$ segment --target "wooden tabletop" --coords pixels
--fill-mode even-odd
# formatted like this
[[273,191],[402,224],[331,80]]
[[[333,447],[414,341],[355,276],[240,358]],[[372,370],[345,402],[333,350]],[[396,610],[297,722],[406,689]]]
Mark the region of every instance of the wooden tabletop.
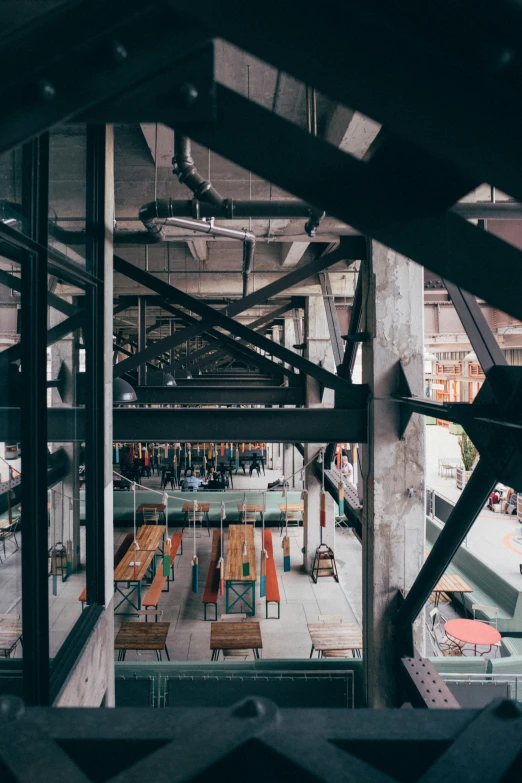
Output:
[[[224,577],[226,581],[256,581],[256,575],[254,525],[235,525],[229,525],[228,532],[228,542]],[[243,544],[246,536],[247,545],[247,554],[250,566],[250,572],[248,576],[243,576]]]
[[304,503],[288,503],[288,505],[285,503],[280,503],[279,508],[281,513],[285,513],[286,509],[290,512],[294,513],[299,512],[304,512]]
[[317,650],[329,650],[362,649],[362,634],[359,628],[356,624],[340,623],[316,623],[307,625],[312,641],[313,646]]
[[[142,581],[146,574],[151,562],[155,555],[155,550],[136,550],[132,544],[114,571],[114,581]],[[132,562],[141,563],[135,567],[128,564]]]
[[[196,511],[199,512],[208,513],[210,507],[210,503],[196,501],[197,505]],[[184,503],[182,510],[183,513],[188,513],[193,512],[194,508],[194,502]]]
[[433,592],[467,592],[471,593],[474,590],[462,579],[458,575],[444,574],[434,588]]
[[166,641],[170,626],[170,622],[150,622],[148,623],[136,621],[134,622],[124,622],[119,629],[115,639],[114,645],[115,649],[135,650],[161,650],[165,647]]
[[255,621],[248,622],[211,622],[210,650],[231,649],[261,649],[263,645],[261,636],[260,623]]
[[[263,504],[258,504],[248,503],[245,505],[247,513],[262,513],[264,509]],[[237,504],[238,512],[242,513],[243,509],[243,504]]]
[[0,624],[0,650],[5,651],[10,651],[14,645],[18,642],[22,635],[22,624],[18,621],[2,621]]
[[140,513],[147,510],[153,510],[159,512],[164,512],[166,508],[166,505],[162,503],[143,503],[137,508],[137,512]]
[[[137,540],[140,550],[155,551],[162,543],[166,529],[165,525],[142,525],[139,530],[137,537]],[[130,545],[133,549],[133,544]]]
[[20,516],[16,516],[15,518],[14,515],[11,522],[10,522],[8,517],[5,518],[0,520],[0,530],[7,530],[11,527],[15,526],[18,522],[20,518]]

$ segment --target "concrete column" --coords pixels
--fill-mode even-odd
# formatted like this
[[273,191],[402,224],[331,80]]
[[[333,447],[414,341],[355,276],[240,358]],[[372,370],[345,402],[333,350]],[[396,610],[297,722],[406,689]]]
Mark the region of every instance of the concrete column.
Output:
[[[394,634],[393,620],[398,608],[398,591],[408,591],[424,560],[425,536],[424,480],[425,434],[423,417],[413,415],[403,440],[398,440],[399,406],[388,397],[395,390],[398,376],[397,363],[402,361],[414,395],[423,397],[423,272],[420,266],[373,241],[369,260],[365,264],[363,296],[368,305],[363,327],[374,339],[363,344],[363,382],[369,384],[371,393],[369,444],[363,450],[364,503],[363,532],[363,568],[364,660],[368,706],[374,708],[398,706],[398,689],[396,671],[398,648]],[[423,622],[415,630],[415,644],[423,652]],[[407,488],[413,488],[412,497],[408,495]]]
[[[305,484],[308,491],[305,499],[306,507],[304,534],[304,544],[303,563],[306,571],[310,573],[316,548],[322,542],[333,547],[334,529],[334,507],[333,500],[329,494],[326,495],[327,527],[321,530],[319,520],[321,482],[316,478],[313,461],[305,470]],[[335,373],[335,367],[322,296],[309,296],[306,302],[305,311],[305,357],[315,364],[319,364],[330,371]],[[334,400],[332,390],[325,389],[322,397],[320,385],[314,378],[306,376],[306,408],[332,407]],[[326,447],[325,443],[304,445],[304,462],[307,463],[318,455],[320,450]]]
[[[71,540],[72,548],[72,571],[77,571],[80,566],[80,522],[79,481],[79,459],[80,445],[76,443],[55,443],[50,446],[53,452],[63,448],[67,454],[69,463],[67,476],[53,490],[51,507],[54,513],[54,534],[52,543],[61,540],[65,546]],[[75,407],[77,403],[77,390],[79,363],[79,352],[77,346],[79,334],[76,330],[51,346],[51,365],[52,379],[57,379],[60,375],[65,379],[60,391],[55,387],[51,387],[51,403],[53,408],[66,407]],[[50,328],[65,320],[65,316],[53,308],[49,308],[49,324]],[[66,297],[70,302],[72,297]]]

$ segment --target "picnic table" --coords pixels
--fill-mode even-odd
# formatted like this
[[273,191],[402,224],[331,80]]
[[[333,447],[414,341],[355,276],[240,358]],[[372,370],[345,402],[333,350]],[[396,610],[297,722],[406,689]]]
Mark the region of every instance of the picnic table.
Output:
[[453,574],[444,574],[439,581],[433,590],[434,596],[434,606],[437,607],[439,603],[442,594],[453,593],[470,593],[474,590],[460,577]]
[[[255,522],[256,520],[255,515],[259,513],[261,516],[261,522],[263,522],[264,514],[264,508],[263,504],[246,503],[245,508],[247,517],[247,521],[253,521],[255,526]],[[242,516],[243,512],[243,504],[239,503],[237,506],[241,521],[243,518]]]
[[261,634],[260,623],[256,621],[249,621],[247,622],[212,622],[211,626],[210,647],[212,651],[211,661],[218,660],[220,650],[229,649],[252,649],[255,659],[260,657],[259,650],[263,648]]
[[136,539],[139,546],[140,550],[155,551],[161,548],[163,541],[166,529],[165,525],[142,525],[139,530]]
[[446,622],[444,628],[446,635],[458,641],[471,645],[474,649],[474,655],[477,656],[477,646],[489,647],[481,655],[491,651],[491,648],[501,640],[501,635],[497,629],[490,625],[477,620],[457,618]]
[[[114,586],[115,592],[119,593],[122,597],[118,604],[114,607],[115,614],[125,614],[122,612],[118,613],[117,610],[126,600],[137,613],[141,608],[141,583],[151,568],[153,578],[155,570],[155,554],[156,550],[136,550],[132,542],[130,546],[114,570]],[[136,605],[131,598],[135,592],[137,595],[137,600]]]
[[0,658],[9,658],[14,651],[19,641],[22,641],[22,623],[18,620],[11,621],[6,619],[1,621],[0,622]]
[[145,623],[141,622],[132,621],[122,623],[117,633],[114,644],[115,649],[118,650],[118,661],[124,661],[127,650],[155,650],[158,661],[162,660],[162,651],[164,650],[169,661],[170,659],[169,653],[166,645],[166,641],[170,626],[170,622]]
[[[226,613],[240,613],[255,614],[255,596],[256,574],[255,554],[254,525],[229,525],[228,532],[228,541],[224,576],[226,588]],[[247,546],[247,558],[249,565],[249,575],[243,575],[243,546],[246,538]]]
[[326,651],[338,651],[351,650],[358,657],[360,657],[362,646],[362,634],[357,624],[345,623],[318,623],[308,624],[308,629],[311,637],[312,645],[310,659],[313,655],[315,649],[320,653]]

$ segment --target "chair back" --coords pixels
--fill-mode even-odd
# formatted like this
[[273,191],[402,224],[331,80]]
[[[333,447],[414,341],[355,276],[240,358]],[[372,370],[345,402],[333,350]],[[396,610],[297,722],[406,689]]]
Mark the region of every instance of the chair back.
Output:
[[238,613],[236,614],[222,614],[220,617],[221,621],[226,622],[230,622],[245,621],[247,616],[246,613]]

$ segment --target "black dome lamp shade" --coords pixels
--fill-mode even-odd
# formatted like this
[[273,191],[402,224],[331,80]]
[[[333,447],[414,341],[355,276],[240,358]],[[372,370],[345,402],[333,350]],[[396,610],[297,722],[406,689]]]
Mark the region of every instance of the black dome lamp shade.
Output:
[[121,378],[116,378],[113,382],[113,403],[121,403],[134,402],[138,399],[135,391],[131,384]]
[[163,385],[166,386],[176,386],[176,382],[173,375],[167,372],[163,372]]

